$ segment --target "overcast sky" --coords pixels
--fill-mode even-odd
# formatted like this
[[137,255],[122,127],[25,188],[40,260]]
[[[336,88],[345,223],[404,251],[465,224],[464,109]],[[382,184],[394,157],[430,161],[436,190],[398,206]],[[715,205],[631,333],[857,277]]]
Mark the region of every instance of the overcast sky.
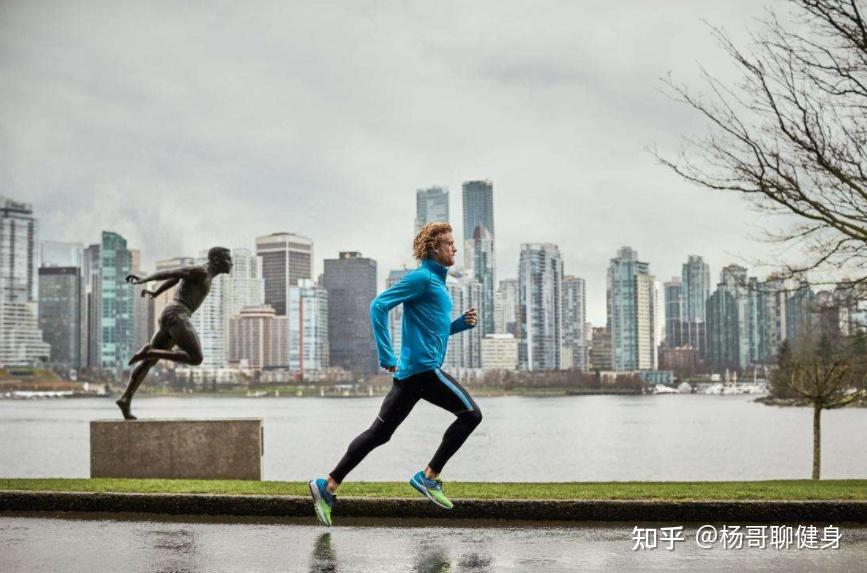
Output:
[[278,231],[298,232],[315,239],[315,272],[340,250],[357,250],[377,260],[382,281],[388,270],[410,263],[416,188],[447,185],[451,192],[451,219],[461,240],[461,182],[475,178],[494,181],[497,278],[515,277],[521,242],[551,242],[560,246],[567,272],[587,279],[589,320],[605,324],[605,268],[620,246],[631,245],[661,281],[678,274],[689,253],[706,257],[715,282],[722,266],[769,250],[760,240],[762,222],[741,198],[691,187],[657,164],[648,148],[677,153],[681,136],[703,132],[703,125],[689,109],[664,97],[660,78],[668,73],[701,91],[699,64],[732,83],[737,77],[702,20],[725,28],[736,41],[742,41],[767,3],[753,0],[406,2],[369,1],[321,2],[105,2],[0,1],[0,194],[34,203],[43,239],[96,242],[102,229],[122,233],[150,267],[155,260],[194,253],[214,245],[252,247],[255,236]]

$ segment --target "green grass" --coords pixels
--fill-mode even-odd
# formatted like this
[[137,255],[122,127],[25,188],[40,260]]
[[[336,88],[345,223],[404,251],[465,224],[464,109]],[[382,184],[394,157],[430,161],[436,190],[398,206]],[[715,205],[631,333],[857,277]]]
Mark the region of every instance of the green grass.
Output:
[[[867,480],[776,480],[741,482],[592,482],[534,483],[446,482],[445,486],[449,496],[455,498],[498,499],[634,499],[681,500],[867,500]],[[194,493],[228,495],[309,495],[306,482],[194,480],[98,479],[0,479],[0,490],[91,492]],[[347,482],[340,489],[340,496],[367,497],[413,497],[418,495],[408,484],[400,482]]]

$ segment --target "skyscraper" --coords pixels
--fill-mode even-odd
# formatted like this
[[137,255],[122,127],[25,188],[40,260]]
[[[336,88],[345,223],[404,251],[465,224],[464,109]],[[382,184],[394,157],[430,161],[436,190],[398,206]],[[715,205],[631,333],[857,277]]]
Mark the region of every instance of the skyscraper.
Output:
[[711,367],[718,371],[727,369],[734,371],[741,370],[760,360],[759,352],[761,347],[759,317],[763,314],[760,310],[759,291],[759,282],[754,278],[748,277],[746,268],[732,264],[721,269],[719,285],[707,302],[707,327],[708,357]]
[[561,369],[561,350],[563,343],[563,326],[562,293],[563,265],[559,249],[556,245],[548,243],[530,243],[521,245],[519,264],[519,362],[522,369],[532,370]]
[[312,279],[313,242],[310,238],[292,233],[276,233],[256,238],[256,251],[262,262],[262,274],[265,286],[265,303],[273,307],[278,315],[286,315],[288,303],[288,290],[290,286],[296,286],[299,279]]
[[243,308],[250,306],[259,307],[264,304],[264,281],[261,277],[259,270],[259,260],[249,249],[243,248],[232,249],[233,268],[229,274],[219,276],[223,279],[222,284],[223,319],[224,323],[226,359],[229,360],[231,340],[229,334],[229,320],[240,313]]
[[665,343],[668,348],[677,348],[685,345],[683,336],[684,314],[683,285],[679,277],[673,277],[671,281],[664,283],[665,319]]
[[654,285],[654,277],[650,275],[648,263],[638,261],[638,253],[629,247],[622,247],[617,256],[610,261],[607,278],[607,294],[608,326],[611,336],[613,370],[622,371],[652,369],[655,363],[655,344],[653,307]]
[[495,295],[495,331],[498,333],[508,333],[517,336],[517,323],[519,295],[518,283],[517,279],[504,279],[499,282],[499,287]]
[[569,275],[563,278],[563,350],[561,358],[561,368],[568,368],[585,369],[586,342],[585,338],[586,306],[586,292],[584,279]]
[[134,352],[133,301],[133,287],[125,281],[125,277],[131,273],[131,257],[125,238],[115,232],[103,231],[100,246],[100,260],[99,281],[100,329],[101,333],[99,347],[100,367],[105,370],[114,371],[118,376],[126,366],[127,362]]
[[247,307],[229,320],[230,328],[230,362],[232,366],[257,370],[268,369],[284,369],[289,367],[289,337],[288,317],[276,315],[273,308],[267,305],[256,307]]
[[[479,328],[472,328],[450,337],[444,362],[445,367],[450,369],[471,368],[481,368],[482,351],[481,346],[483,337]],[[469,274],[458,270],[453,270],[446,276],[446,286],[452,298],[451,320],[453,321],[471,307],[478,308],[482,294],[482,285]]]
[[416,195],[416,206],[415,233],[417,234],[424,225],[433,222],[449,222],[449,192],[447,187],[434,186],[429,188],[418,189]]
[[681,336],[681,341],[684,345],[688,344],[695,348],[700,358],[704,358],[706,354],[707,340],[707,311],[706,306],[711,290],[710,268],[700,255],[690,255],[682,267],[683,311],[683,324]]
[[308,373],[321,371],[329,366],[328,328],[328,293],[326,289],[319,287],[310,279],[301,279],[296,286],[289,288],[289,368],[292,373],[298,373],[303,380]]
[[375,374],[379,369],[376,350],[370,322],[370,305],[377,292],[376,277],[376,261],[361,256],[360,252],[340,252],[338,259],[324,259],[323,285],[328,292],[328,333],[330,366],[338,366],[362,375]]
[[54,366],[77,370],[82,367],[83,304],[81,272],[80,267],[61,267],[56,266],[39,268],[39,325],[46,341],[51,347],[49,362]]
[[22,203],[0,196],[0,363],[8,365],[34,365],[41,360],[47,360],[50,354],[50,347],[44,340],[38,324],[38,226],[30,204]]
[[482,336],[494,332],[495,254],[495,239],[493,197],[493,186],[491,181],[468,181],[463,184],[464,266],[474,279],[482,285],[482,303],[478,309]]
[[[140,348],[151,340],[155,330],[154,307],[154,302],[152,298],[148,296],[141,296],[142,291],[149,287],[146,285],[133,285],[133,315],[134,337],[133,347],[136,349]],[[130,250],[132,273],[142,277],[149,275],[141,267],[141,258],[139,249]]]
[[[226,309],[227,305],[225,300],[227,275],[222,274],[212,279],[209,293],[202,302],[200,306],[191,316],[191,322],[199,337],[203,360],[199,368],[210,369],[225,368],[227,361],[227,347],[228,343]],[[196,265],[204,265],[208,264],[207,251],[202,250],[195,262]]]

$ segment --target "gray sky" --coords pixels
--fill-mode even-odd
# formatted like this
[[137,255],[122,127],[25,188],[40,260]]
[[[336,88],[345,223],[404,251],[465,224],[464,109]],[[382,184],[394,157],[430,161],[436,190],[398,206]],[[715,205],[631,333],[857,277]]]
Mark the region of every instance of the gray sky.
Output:
[[410,260],[416,189],[436,184],[450,187],[452,221],[461,239],[460,184],[467,179],[492,179],[494,187],[498,279],[515,276],[521,242],[553,242],[560,246],[567,272],[587,279],[589,320],[605,323],[605,268],[619,246],[632,245],[659,280],[670,280],[690,253],[705,256],[715,281],[722,265],[765,252],[756,213],[739,197],[694,189],[655,163],[648,147],[677,152],[680,136],[704,131],[695,113],[661,95],[661,77],[668,73],[700,90],[699,63],[723,78],[737,78],[702,20],[724,27],[738,41],[763,13],[762,3],[751,0],[462,2],[288,2],[206,3],[84,2],[0,1],[0,193],[35,205],[43,239],[95,242],[103,228],[122,233],[150,266],[154,260],[193,253],[216,244],[252,247],[255,236],[283,230],[308,235],[315,240],[316,272],[340,250],[359,250],[378,261],[380,277]]

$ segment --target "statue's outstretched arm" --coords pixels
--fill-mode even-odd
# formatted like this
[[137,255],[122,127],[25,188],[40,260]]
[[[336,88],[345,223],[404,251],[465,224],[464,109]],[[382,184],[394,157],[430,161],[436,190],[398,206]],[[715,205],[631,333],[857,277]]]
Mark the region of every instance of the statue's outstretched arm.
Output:
[[206,275],[208,271],[204,268],[199,266],[193,266],[189,267],[183,267],[174,269],[159,271],[142,278],[134,274],[126,275],[125,281],[135,285],[153,281],[176,279],[180,280],[190,278],[199,275]]
[[153,299],[178,284],[181,280],[178,278],[174,278],[164,281],[155,291],[143,290],[142,292],[142,296],[150,295]]

